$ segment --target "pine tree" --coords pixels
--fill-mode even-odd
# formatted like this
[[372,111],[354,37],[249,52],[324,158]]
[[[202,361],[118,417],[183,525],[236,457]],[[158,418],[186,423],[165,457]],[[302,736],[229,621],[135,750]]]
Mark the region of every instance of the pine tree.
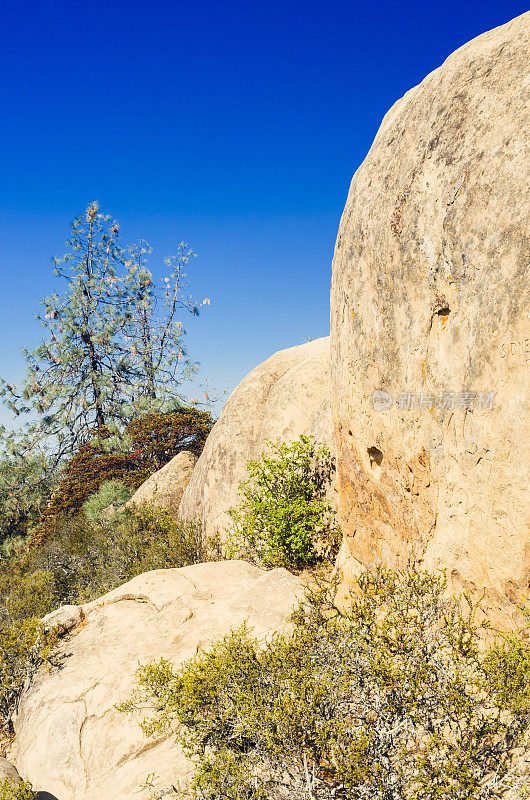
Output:
[[40,456],[38,481],[42,483],[100,429],[119,433],[132,418],[146,411],[158,411],[181,406],[180,385],[196,368],[187,355],[183,342],[185,331],[178,316],[182,312],[198,315],[199,305],[183,294],[185,282],[184,268],[194,253],[182,243],[176,256],[165,259],[170,272],[163,288],[157,287],[151,271],[147,268],[146,257],[152,251],[145,242],[125,248],[120,245],[118,224],[99,210],[95,201],[73,222],[66,255],[52,259],[55,275],[67,284],[63,295],[55,293],[42,301],[43,311],[37,317],[47,332],[44,340],[33,350],[23,350],[27,369],[20,388],[0,379],[0,396],[17,417],[27,415],[30,421],[17,430],[0,429],[0,448],[11,465],[38,450],[45,453],[46,470]]
[[[156,286],[152,273],[147,267],[146,258],[152,250],[146,242],[142,241],[129,249],[128,272],[126,280],[126,295],[131,298],[131,314],[126,330],[126,335],[132,362],[136,369],[134,385],[137,403],[146,411],[157,411],[176,395],[180,384],[196,372],[197,365],[191,361],[184,345],[185,330],[178,313],[184,311],[194,316],[199,315],[199,306],[195,300],[184,294],[186,283],[185,267],[196,254],[184,242],[180,243],[177,254],[164,259],[169,272],[161,288]],[[201,305],[209,305],[209,299],[205,298]]]
[[120,409],[131,375],[127,352],[122,340],[125,327],[131,314],[123,280],[117,271],[124,266],[125,255],[118,242],[118,224],[100,212],[95,202],[88,207],[85,217],[74,220],[66,254],[62,259],[53,258],[54,274],[67,282],[66,290],[62,297],[55,293],[42,301],[44,312],[36,316],[46,330],[47,336],[36,349],[23,351],[27,366],[26,376],[20,389],[3,383],[1,390],[6,398],[6,403],[16,414],[36,412],[39,418],[38,426],[30,425],[28,430],[55,438],[60,456],[71,452],[89,437],[91,430],[120,420]]

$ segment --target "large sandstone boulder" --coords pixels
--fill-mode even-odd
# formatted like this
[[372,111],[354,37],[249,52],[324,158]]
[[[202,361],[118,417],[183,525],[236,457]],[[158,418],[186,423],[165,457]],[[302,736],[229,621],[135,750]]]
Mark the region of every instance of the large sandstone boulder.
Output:
[[137,490],[125,505],[130,506],[134,504],[139,505],[146,503],[172,512],[177,513],[184,491],[190,480],[197,459],[196,455],[188,451],[181,451],[159,470],[152,474]]
[[318,442],[327,444],[334,453],[333,434],[328,392],[329,336],[278,352],[250,372],[233,392],[208,438],[182,499],[180,513],[183,518],[200,518],[207,538],[219,534],[222,539],[230,520],[225,511],[238,503],[238,485],[247,478],[247,461],[258,457],[265,449],[267,441],[282,442],[295,440],[302,434],[312,434]]
[[245,621],[254,629],[255,635],[265,638],[281,627],[302,593],[300,581],[282,568],[265,572],[243,561],[205,563],[180,569],[155,570],[139,576],[95,601],[81,607],[79,617],[82,621],[60,645],[61,665],[49,672],[41,671],[23,698],[16,724],[16,750],[12,755],[21,775],[46,797],[54,796],[59,800],[126,800],[148,796],[136,791],[150,773],[158,773],[163,785],[169,786],[189,773],[189,762],[172,740],[145,738],[136,722],[115,709],[115,704],[130,697],[135,672],[139,664],[163,657],[177,665]]
[[526,396],[530,343],[528,302],[530,118],[529,13],[464,45],[388,111],[367,157],[354,176],[340,226],[334,255],[331,300],[331,393],[337,445],[341,520],[346,537],[342,550],[343,575],[377,559],[401,568],[414,560],[429,568],[447,568],[453,590],[469,589],[508,619],[514,608],[508,603],[530,590],[530,535],[528,523],[528,412]]

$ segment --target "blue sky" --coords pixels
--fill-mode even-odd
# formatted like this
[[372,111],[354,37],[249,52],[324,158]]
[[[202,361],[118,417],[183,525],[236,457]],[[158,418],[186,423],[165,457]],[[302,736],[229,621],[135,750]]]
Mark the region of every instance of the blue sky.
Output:
[[13,379],[21,374],[20,348],[36,344],[41,333],[33,318],[40,299],[54,288],[49,256],[62,254],[70,223],[93,198],[119,221],[124,241],[144,238],[153,245],[154,273],[163,274],[162,258],[185,240],[199,253],[189,274],[194,295],[211,297],[212,306],[188,327],[188,348],[202,364],[202,379],[220,390],[231,390],[252,367],[275,351],[328,333],[330,267],[336,233],[351,177],[368,150],[386,109],[464,42],[528,10],[522,3],[503,0],[424,2],[218,2],[166,0],[80,3],[57,0],[2,0],[0,167],[0,375]]

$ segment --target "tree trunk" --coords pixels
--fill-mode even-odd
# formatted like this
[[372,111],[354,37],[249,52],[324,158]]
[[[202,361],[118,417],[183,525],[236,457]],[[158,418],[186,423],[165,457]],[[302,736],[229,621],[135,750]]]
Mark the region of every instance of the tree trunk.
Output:
[[152,347],[153,347],[150,332],[150,327],[147,313],[144,309],[143,313],[142,328],[142,334],[144,349],[144,368],[146,373],[148,394],[152,399],[156,399],[156,388],[154,378],[154,369]]
[[87,335],[86,343],[88,348],[91,372],[91,381],[94,397],[94,403],[96,411],[96,417],[97,427],[100,428],[105,426],[105,417],[103,409],[103,405],[101,399],[101,390],[97,383],[98,361],[94,345],[92,339],[88,333]]

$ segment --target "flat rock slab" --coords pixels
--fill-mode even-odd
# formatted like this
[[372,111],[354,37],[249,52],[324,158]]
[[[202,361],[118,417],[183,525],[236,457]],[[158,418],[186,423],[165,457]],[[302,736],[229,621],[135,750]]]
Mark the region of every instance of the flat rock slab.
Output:
[[145,573],[82,608],[83,620],[60,645],[60,653],[64,658],[59,668],[40,672],[22,700],[16,724],[16,751],[13,755],[19,773],[37,789],[61,800],[128,800],[132,797],[148,797],[137,790],[150,773],[156,773],[166,785],[186,777],[190,764],[172,740],[145,738],[134,720],[116,710],[114,705],[130,697],[137,665],[165,657],[177,665],[246,621],[258,637],[265,639],[282,626],[302,594],[301,582],[283,568],[265,572],[243,561],[226,561]]

